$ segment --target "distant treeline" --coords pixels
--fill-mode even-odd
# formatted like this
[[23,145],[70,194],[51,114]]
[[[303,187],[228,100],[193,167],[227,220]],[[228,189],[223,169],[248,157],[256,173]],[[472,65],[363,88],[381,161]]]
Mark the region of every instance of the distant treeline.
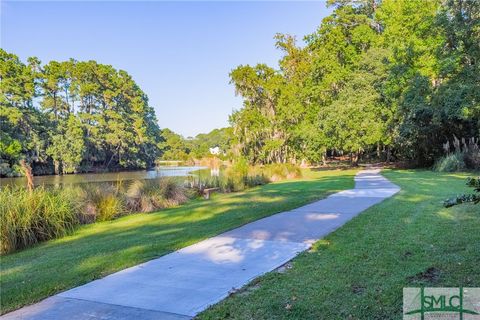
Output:
[[[168,129],[163,129],[162,132],[165,141],[161,143],[162,151],[162,155],[161,159],[166,160],[182,160],[186,161],[197,160],[205,157],[216,156],[221,159],[227,159],[232,157],[231,148],[233,137],[232,127],[225,128],[215,129],[208,133],[204,134],[199,134],[194,137],[185,138],[178,134]],[[218,147],[219,153],[212,156],[210,148]]]
[[254,163],[265,163],[291,161],[319,162],[328,153],[351,155],[354,162],[363,155],[383,160],[395,159],[412,160],[419,165],[429,165],[443,153],[442,144],[456,137],[479,137],[480,122],[480,0],[375,0],[371,1],[329,0],[329,4],[334,7],[333,13],[324,19],[317,30],[304,38],[305,46],[297,46],[294,36],[280,34],[276,36],[276,47],[284,52],[278,71],[264,64],[239,66],[230,73],[231,81],[244,100],[244,108],[233,113],[230,119],[234,132],[236,150]]
[[0,104],[1,135],[0,152],[0,175],[13,175],[19,172],[18,163],[20,159],[26,160],[27,165],[32,166],[35,174],[56,173],[69,173],[100,168],[108,170],[114,168],[145,168],[153,164],[160,151],[159,145],[162,141],[161,134],[153,108],[149,106],[147,97],[127,72],[92,61],[82,62],[71,60],[62,62],[52,61],[44,65],[36,58],[29,58],[27,64],[22,63],[17,56],[0,49]]

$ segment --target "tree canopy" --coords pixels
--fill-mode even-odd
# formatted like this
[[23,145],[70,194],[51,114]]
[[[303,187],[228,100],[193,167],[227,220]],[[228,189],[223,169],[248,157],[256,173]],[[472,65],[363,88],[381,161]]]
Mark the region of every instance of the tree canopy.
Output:
[[0,162],[2,175],[14,174],[19,160],[23,159],[31,163],[37,173],[67,173],[90,170],[94,168],[145,168],[151,165],[160,153],[159,144],[162,140],[153,108],[148,103],[148,98],[127,72],[92,61],[83,62],[72,60],[60,62],[51,61],[43,66],[37,58],[29,58],[26,64],[13,54],[0,49],[0,115],[1,127]]
[[419,164],[430,164],[442,151],[442,144],[454,135],[467,138],[479,135],[480,81],[479,61],[480,55],[480,5],[479,1],[441,0],[428,1],[416,0],[351,1],[328,1],[334,8],[333,13],[324,19],[317,30],[304,38],[304,46],[298,46],[293,36],[281,34],[276,35],[276,46],[285,53],[276,69],[263,64],[238,66],[229,74],[237,93],[244,98],[243,108],[234,112],[230,118],[235,135],[236,151],[254,163],[263,163],[307,160],[311,162],[318,162],[329,152],[352,155],[354,160],[363,155],[376,154],[378,158],[388,159],[391,155],[398,159],[413,160]]
[[190,160],[198,160],[203,158],[212,156],[210,149],[217,147],[221,150],[219,155],[214,155],[223,159],[228,157],[233,137],[232,128],[228,127],[228,128],[215,129],[208,133],[203,134],[199,134],[194,137],[185,138],[178,134],[167,128],[162,130],[162,135],[165,141],[161,143],[162,153],[161,160],[181,160],[185,161]]

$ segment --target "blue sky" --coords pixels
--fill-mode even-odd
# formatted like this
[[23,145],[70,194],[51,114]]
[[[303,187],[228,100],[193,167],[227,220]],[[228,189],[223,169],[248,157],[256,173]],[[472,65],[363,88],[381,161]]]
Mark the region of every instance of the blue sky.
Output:
[[17,54],[24,62],[28,56],[38,56],[43,62],[73,58],[80,60],[94,60],[128,71],[149,97],[150,103],[155,109],[161,128],[167,127],[185,136],[190,136],[228,125],[228,115],[235,109],[242,108],[241,98],[235,97],[233,86],[229,84],[228,74],[236,65],[263,62],[275,67],[282,53],[275,49],[273,37],[277,32],[293,34],[300,40],[307,34],[313,32],[328,13],[324,1],[300,2],[247,1],[243,2],[222,1],[210,2],[166,2],[162,1],[148,2],[109,1],[105,2],[73,2],[69,1],[41,2],[3,1],[1,3],[1,47],[9,52]]

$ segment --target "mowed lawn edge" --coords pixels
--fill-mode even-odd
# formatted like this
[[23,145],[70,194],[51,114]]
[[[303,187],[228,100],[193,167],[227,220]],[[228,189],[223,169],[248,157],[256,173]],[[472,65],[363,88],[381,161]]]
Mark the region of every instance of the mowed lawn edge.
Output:
[[198,319],[402,319],[403,287],[437,286],[456,287],[480,287],[480,206],[471,204],[444,209],[441,203],[444,199],[463,192],[472,192],[465,185],[465,178],[479,173],[451,174],[439,173],[423,170],[386,170],[381,173],[402,188],[398,194],[370,208],[315,244],[311,250],[298,256],[281,272],[271,272],[257,279],[229,297],[199,315]]
[[83,226],[69,236],[43,243],[31,248],[0,257],[0,287],[1,315],[70,288],[89,282],[115,272],[144,262],[261,218],[297,207],[325,197],[332,193],[351,188],[355,185],[353,178],[358,170],[348,170],[304,170],[303,178],[273,183],[236,193],[214,195],[210,200],[196,199],[178,207],[147,214],[135,214],[110,221]]

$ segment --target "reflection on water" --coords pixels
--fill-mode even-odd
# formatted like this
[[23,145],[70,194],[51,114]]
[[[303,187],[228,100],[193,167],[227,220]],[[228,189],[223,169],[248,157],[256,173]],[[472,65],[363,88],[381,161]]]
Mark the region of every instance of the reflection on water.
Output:
[[[162,166],[152,170],[147,170],[123,172],[99,173],[76,174],[62,175],[34,176],[34,185],[67,185],[83,183],[100,182],[122,181],[140,179],[152,179],[160,177],[189,176],[192,171],[206,168],[207,167],[195,166],[190,166],[174,167],[170,166],[166,167]],[[26,178],[22,177],[15,178],[0,178],[0,185],[13,185],[26,186]]]

